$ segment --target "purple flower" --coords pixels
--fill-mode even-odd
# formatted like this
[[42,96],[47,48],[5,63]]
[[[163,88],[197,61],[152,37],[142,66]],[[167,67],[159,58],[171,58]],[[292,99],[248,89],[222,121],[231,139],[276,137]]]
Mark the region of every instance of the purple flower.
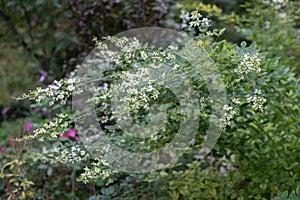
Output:
[[10,109],[10,107],[8,106],[4,108],[1,113],[3,114],[1,115],[5,115]]
[[39,82],[43,82],[45,79],[45,75],[42,75],[39,80]]
[[49,111],[48,113],[47,109],[43,109],[42,112],[43,115],[48,115]]
[[39,108],[37,107],[33,109],[33,112],[38,112],[39,110]]
[[0,152],[4,153],[6,150],[6,148],[4,147],[0,147]]
[[42,109],[42,115],[49,117],[50,115],[49,111],[46,109]]
[[41,74],[39,81],[39,82],[43,82],[48,75],[48,73],[46,71],[39,69],[39,71]]
[[28,133],[29,132],[33,130],[33,122],[26,122],[25,129]]

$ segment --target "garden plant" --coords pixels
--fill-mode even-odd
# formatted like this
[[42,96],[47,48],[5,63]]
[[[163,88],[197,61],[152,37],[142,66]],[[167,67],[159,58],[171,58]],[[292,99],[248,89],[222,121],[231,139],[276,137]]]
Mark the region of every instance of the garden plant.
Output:
[[[9,146],[0,148],[0,186],[3,190],[1,197],[8,199],[148,199],[275,199],[300,199],[300,130],[299,43],[300,27],[298,15],[300,3],[296,1],[272,0],[234,1],[239,8],[232,11],[230,6],[222,8],[198,1],[184,1],[165,2],[165,10],[157,11],[155,5],[150,3],[146,8],[154,8],[150,12],[157,13],[148,24],[166,27],[142,27],[130,8],[136,9],[132,2],[106,1],[66,1],[72,8],[71,16],[75,16],[70,22],[79,18],[84,20],[73,28],[86,30],[75,38],[85,42],[77,49],[69,49],[67,44],[52,53],[68,52],[65,59],[53,61],[57,64],[71,65],[70,70],[63,70],[63,78],[49,69],[53,75],[48,77],[49,84],[34,89],[12,98],[18,102],[30,102],[24,128],[8,141]],[[97,7],[103,8],[101,2],[114,11],[104,16],[110,19],[120,3],[125,6],[124,12],[133,18],[112,25],[111,36],[102,32],[92,38],[86,37],[85,33],[90,36],[96,26],[90,19]],[[76,4],[87,4],[87,14],[82,19],[81,7]],[[75,50],[79,59],[71,63]],[[68,41],[71,37],[63,34],[62,41]],[[57,0],[54,6],[64,8]],[[2,110],[3,118],[9,110]],[[154,1],[160,6],[164,2]],[[128,31],[120,27],[126,25]],[[52,76],[58,80],[50,81]],[[44,6],[45,1],[38,1]],[[94,48],[89,48],[92,41]],[[163,16],[167,19],[159,21]]]

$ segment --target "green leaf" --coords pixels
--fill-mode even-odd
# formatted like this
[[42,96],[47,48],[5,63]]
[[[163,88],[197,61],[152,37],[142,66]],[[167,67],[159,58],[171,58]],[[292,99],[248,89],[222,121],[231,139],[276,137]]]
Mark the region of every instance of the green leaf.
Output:
[[241,44],[241,48],[245,49],[247,45],[247,44],[244,40]]

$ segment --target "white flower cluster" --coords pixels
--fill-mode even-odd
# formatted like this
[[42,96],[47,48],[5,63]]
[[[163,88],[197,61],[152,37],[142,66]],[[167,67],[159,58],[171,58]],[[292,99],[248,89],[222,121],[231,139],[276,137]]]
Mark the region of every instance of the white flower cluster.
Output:
[[[132,61],[132,59],[135,55],[134,51],[135,52],[138,49],[140,49],[142,45],[140,43],[138,39],[134,37],[133,38],[123,37],[117,38],[119,37],[114,37],[109,36],[103,38],[109,41],[119,48],[119,52],[120,51],[124,54],[125,60],[129,63],[133,62]],[[121,58],[119,54],[115,51],[111,51],[107,49],[103,52],[101,52],[101,54],[104,53],[104,55],[106,60],[111,61],[117,64],[120,64],[121,62]],[[111,52],[109,56],[108,53],[108,52]]]
[[223,106],[223,110],[225,111],[223,119],[220,120],[223,122],[223,128],[224,130],[226,126],[231,126],[233,125],[233,121],[232,121],[240,112],[239,113],[239,108],[238,106],[244,103],[247,103],[251,105],[252,109],[253,109],[256,111],[262,112],[264,107],[264,102],[265,104],[267,100],[262,95],[261,97],[262,91],[259,89],[255,89],[254,94],[255,95],[250,96],[248,95],[244,98],[239,98],[235,97],[231,98],[231,102],[230,105],[225,105]]
[[84,172],[81,174],[77,180],[82,182],[86,184],[93,180],[97,180],[98,181],[100,180],[106,182],[106,186],[107,185],[114,181],[113,180],[109,178],[113,175],[117,173],[118,172],[107,167],[108,165],[109,164],[104,161],[97,161],[99,162],[95,162],[91,163],[91,167],[86,167],[84,168]]
[[[190,27],[194,27],[203,28],[207,29],[208,28],[211,26],[211,20],[210,20],[206,18],[202,18],[202,16],[198,11],[195,11],[191,12],[191,14],[190,20],[192,20],[189,23]],[[201,18],[203,19],[200,19]]]
[[[130,68],[121,71],[117,71],[105,78],[116,80],[108,86],[105,82],[106,86],[100,89],[94,88],[90,88],[91,92],[100,94],[89,99],[88,102],[102,105],[97,109],[106,115],[98,117],[102,123],[106,123],[109,120],[124,118],[126,118],[130,112],[136,113],[141,109],[148,111],[150,107],[150,102],[156,100],[160,94],[156,86],[160,84],[153,75],[157,69],[163,67],[164,62],[170,63],[176,59],[175,55],[166,51],[160,51],[149,49],[145,46],[139,46],[139,42],[134,38],[131,43],[129,39],[108,37],[108,39],[126,52],[124,55],[131,53],[129,57],[124,56],[122,62],[124,61],[130,63]],[[107,112],[111,111],[109,107],[110,106],[109,101],[112,97],[117,95],[119,103],[113,107],[112,116],[108,118],[109,114]],[[130,42],[132,49],[138,50],[140,51],[133,52],[127,51],[126,44]],[[161,79],[164,79],[164,75],[160,73]],[[147,62],[144,67],[144,62]],[[119,66],[124,68],[124,65]],[[128,60],[130,56],[130,62]]]
[[286,5],[288,2],[288,0],[263,0],[262,2],[267,5],[271,5],[273,8],[277,9],[277,10],[282,8],[282,7],[286,6]]
[[63,130],[70,126],[71,121],[70,120],[70,115],[68,114],[61,113],[56,116],[58,117],[53,118],[53,120],[47,123],[43,124],[44,125],[40,128],[33,130],[33,135],[27,135],[22,138],[16,139],[19,141],[30,140],[37,139],[41,141],[45,141],[43,140],[48,139],[56,138],[59,136],[58,135],[62,134]]
[[[123,111],[128,114],[131,111],[137,111],[142,108],[148,111],[150,106],[149,103],[151,99],[154,100],[158,98],[159,92],[154,86],[155,81],[147,75],[151,73],[149,68],[139,68],[136,73],[132,73],[128,71],[123,72],[121,76],[123,80],[127,80],[120,83],[112,86],[112,90],[113,94],[121,94],[124,90],[128,96],[120,97],[119,101],[122,102],[117,109],[119,111]],[[125,107],[121,107],[123,104]],[[125,105],[129,105],[129,107],[127,106]]]
[[35,91],[29,91],[29,93],[28,94],[24,94],[20,97],[17,98],[17,100],[21,100],[28,99],[33,100],[37,102],[41,102],[43,100],[47,97],[51,97],[51,101],[49,102],[49,106],[53,106],[55,102],[58,102],[65,105],[67,100],[75,89],[75,78],[71,78],[69,79],[63,79],[58,81],[56,80],[50,85],[46,88],[37,87]]
[[246,75],[251,72],[255,72],[257,73],[261,72],[261,67],[260,69],[261,61],[261,60],[258,53],[254,54],[255,55],[251,55],[248,53],[244,54],[243,55],[241,61],[238,66],[234,70],[239,76],[239,77],[238,81],[243,80],[245,75]]
[[56,159],[57,160],[61,163],[63,164],[67,164],[80,163],[84,160],[86,160],[88,156],[89,157],[86,151],[78,145],[75,145],[70,148],[71,149],[66,148],[62,149],[62,150]]
[[193,11],[190,13],[184,10],[181,10],[180,19],[182,20],[181,25],[181,29],[185,29],[192,30],[192,28],[196,27],[197,28],[207,30],[211,25],[211,20],[202,16],[198,11]]
[[261,90],[257,89],[254,92],[254,96],[252,96],[248,97],[246,101],[252,105],[253,109],[259,111],[263,111],[263,105],[267,100],[263,97],[258,95],[261,95]]
[[69,147],[65,146],[61,147],[55,147],[51,149],[43,148],[42,152],[40,153],[36,153],[31,157],[35,160],[39,160],[45,163],[56,164],[68,164],[81,163],[81,162],[86,160],[90,157],[86,150],[82,148],[77,144]]
[[225,110],[224,116],[221,120],[223,123],[223,128],[225,128],[227,126],[231,126],[233,124],[232,119],[234,119],[235,116],[239,113],[238,109],[228,105],[224,105],[223,108],[224,112]]

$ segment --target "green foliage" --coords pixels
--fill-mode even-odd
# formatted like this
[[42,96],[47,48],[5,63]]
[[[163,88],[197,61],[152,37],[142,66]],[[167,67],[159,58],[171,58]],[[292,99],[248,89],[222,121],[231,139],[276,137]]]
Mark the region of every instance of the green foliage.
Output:
[[[70,146],[77,144],[73,138],[55,138],[74,125],[72,119],[66,128],[62,123],[46,132],[47,137],[57,136],[23,149],[17,155],[14,151],[14,144],[4,153],[0,153],[0,160],[2,168],[0,175],[0,187],[5,188],[5,181],[9,181],[11,190],[1,196],[15,198],[70,198],[111,199],[221,199],[258,199],[291,200],[300,198],[300,170],[299,166],[300,156],[300,103],[299,70],[299,48],[298,34],[299,22],[297,1],[293,1],[279,9],[254,1],[246,1],[241,8],[221,6],[225,12],[234,10],[239,14],[223,14],[215,7],[196,2],[183,1],[182,6],[173,10],[177,16],[181,8],[189,11],[193,9],[206,10],[204,16],[212,16],[215,21],[222,20],[249,41],[235,44],[222,38],[227,38],[214,29],[216,23],[212,21],[213,29],[190,31],[190,38],[201,32],[196,38],[196,45],[187,46],[185,54],[200,62],[202,58],[195,56],[198,50],[205,49],[211,59],[216,63],[226,85],[228,102],[227,109],[231,107],[236,113],[229,121],[216,145],[209,155],[203,158],[199,154],[199,150],[203,144],[203,135],[207,129],[211,105],[208,100],[204,102],[200,125],[195,141],[175,165],[167,169],[142,174],[110,173],[107,179],[108,166],[92,158],[73,163],[62,162],[63,158],[60,154],[44,153],[44,149],[59,147],[71,155]],[[132,1],[69,1],[63,2],[36,1],[33,5],[23,2],[25,7],[46,21],[45,23],[33,24],[38,31],[41,26],[48,26],[47,12],[54,10],[54,29],[59,29],[61,34],[50,36],[49,41],[37,40],[44,48],[55,48],[49,55],[53,60],[56,54],[61,59],[60,53],[70,60],[78,55],[83,55],[92,47],[90,36],[95,35],[98,23],[95,18],[110,22],[100,27],[99,36],[110,32],[114,33],[127,28],[154,24],[159,25],[159,20],[168,10],[161,11],[153,18],[147,16],[157,12],[154,8],[156,3],[147,2],[139,15],[131,14],[138,12],[139,4],[132,5]],[[177,128],[176,124],[180,119],[180,115],[169,115],[176,123],[167,123],[167,130],[163,133],[169,139]],[[150,140],[137,150],[150,151],[162,147],[166,141],[156,142]],[[89,184],[80,183],[75,180],[81,174],[95,171],[99,173],[89,179]],[[42,127],[44,123],[52,123],[48,117],[34,114],[35,128]],[[197,81],[197,77],[192,77],[191,81],[203,96],[208,92],[203,81]],[[142,141],[130,138],[122,144],[125,149],[136,150],[135,144]],[[253,62],[248,65],[254,70],[245,75],[240,67],[251,57]],[[11,1],[15,8],[11,5],[7,9],[11,13],[14,9],[22,14],[22,3]],[[30,43],[30,47],[39,55],[44,53],[36,43]],[[129,61],[123,58],[116,69],[130,67]],[[19,31],[28,30],[18,20],[25,20],[24,15],[19,19],[15,16]],[[153,62],[149,59],[142,63],[139,55],[130,61],[143,65]],[[35,106],[48,108],[49,98],[44,98],[45,102],[37,103]],[[52,112],[61,112],[70,115],[70,110],[57,107]],[[113,139],[117,143],[124,139],[123,135],[117,133]],[[45,38],[47,33],[37,31],[34,37]],[[67,49],[68,44],[79,44],[84,40],[84,44]],[[0,132],[9,131],[10,127],[5,123]],[[52,42],[57,40],[63,42],[60,46],[53,46]],[[24,31],[20,33],[26,41],[30,41]],[[268,101],[255,102],[260,96]],[[233,98],[240,99],[240,103],[234,103]],[[235,5],[239,5],[241,1],[231,1]],[[63,32],[70,29],[74,35]],[[287,193],[298,186],[297,191]],[[63,15],[60,9],[68,10]],[[66,26],[55,27],[61,23]],[[175,98],[169,94],[169,99]],[[259,69],[252,66],[259,65]],[[144,113],[142,109],[139,114]]]
[[[201,165],[197,160],[192,164],[198,167],[191,169],[188,160],[182,161],[183,165],[180,169],[172,169],[158,173],[159,183],[157,190],[160,191],[157,198],[163,195],[167,199],[232,199],[252,199],[271,198],[277,191],[296,187],[299,183],[299,153],[299,131],[299,115],[300,111],[299,104],[299,84],[292,73],[289,73],[285,66],[280,65],[280,61],[273,59],[267,59],[267,55],[264,61],[264,70],[263,75],[264,79],[259,86],[265,93],[268,99],[268,103],[264,112],[255,114],[250,112],[245,108],[242,109],[242,114],[235,119],[235,125],[230,128],[222,135],[210,156],[216,159],[225,156],[228,160],[224,163],[229,163],[235,168],[227,171],[227,176],[221,176],[218,169],[222,166],[222,162],[216,162],[209,165]],[[228,52],[232,51],[230,45],[225,48],[222,44],[223,48],[217,50],[215,55],[217,55],[216,59],[225,67],[226,54],[220,52]],[[234,160],[229,158],[234,154]]]
[[277,197],[272,198],[272,200],[296,200],[300,199],[300,186],[298,186],[296,192],[294,191],[289,194],[289,192],[287,191],[283,192],[279,192],[276,196]]
[[288,1],[284,3],[278,8],[270,3],[263,3],[259,0],[257,0],[250,2],[244,2],[241,5],[245,12],[232,14],[220,18],[227,18],[224,22],[229,21],[232,25],[236,25],[236,33],[243,35],[246,38],[251,41],[255,41],[259,45],[261,50],[269,52],[269,56],[281,58],[282,63],[290,67],[293,72],[300,74],[298,65],[299,61],[299,48],[300,42],[298,38],[299,32],[299,1]]

